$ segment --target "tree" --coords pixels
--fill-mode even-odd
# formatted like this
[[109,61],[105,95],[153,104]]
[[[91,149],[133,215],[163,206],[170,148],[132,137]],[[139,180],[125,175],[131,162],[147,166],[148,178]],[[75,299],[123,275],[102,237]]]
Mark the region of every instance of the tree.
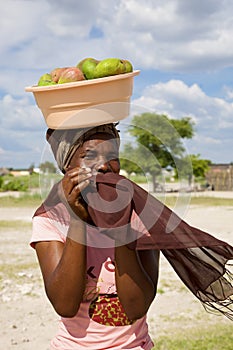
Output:
[[[211,161],[206,159],[200,159],[200,154],[194,155],[196,154],[192,154],[182,159],[183,165],[182,167],[183,175],[188,177],[189,181],[189,184],[190,186],[193,178],[193,176],[197,178],[204,178],[206,173],[209,169],[209,165],[211,164]],[[186,163],[189,161],[191,161],[192,166],[192,170],[188,167],[186,167]]]
[[35,166],[33,162],[29,167],[28,170],[31,176],[32,172],[33,173]]
[[175,119],[169,119],[165,114],[147,113],[142,113],[144,114],[134,116],[131,125],[128,127],[130,134],[136,138],[137,146],[133,152],[127,145],[128,149],[124,149],[123,154],[126,155],[126,151],[128,151],[128,158],[130,163],[132,155],[135,162],[135,154],[137,154],[137,165],[146,172],[151,173],[153,185],[153,190],[156,191],[156,178],[161,172],[162,168],[170,167],[177,168],[182,164],[180,161],[184,155],[185,148],[182,143],[182,138],[190,138],[194,135],[193,124],[188,116],[179,120]]
[[56,168],[54,164],[51,162],[47,161],[45,162],[40,164],[39,167],[42,172],[47,173],[56,173]]
[[[126,143],[123,150],[120,154],[120,159],[121,169],[123,169],[129,173],[129,174],[134,173],[141,173],[143,172],[139,165],[137,163],[138,156],[137,149],[133,147],[130,143]],[[129,155],[130,157],[130,162],[129,159]]]
[[193,155],[190,155],[191,160],[193,169],[193,174],[195,177],[199,177],[204,178],[206,173],[209,169],[209,165],[211,165],[211,161],[207,159],[200,159],[200,154],[196,155],[192,154]]

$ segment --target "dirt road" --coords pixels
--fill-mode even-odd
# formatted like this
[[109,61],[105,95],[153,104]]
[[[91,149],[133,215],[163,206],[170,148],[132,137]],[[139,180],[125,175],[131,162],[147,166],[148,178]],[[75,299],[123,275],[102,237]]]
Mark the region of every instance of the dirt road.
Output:
[[[0,228],[0,259],[1,263],[0,276],[0,329],[1,349],[8,350],[27,350],[31,349],[44,350],[49,349],[49,341],[56,330],[58,318],[46,298],[36,258],[33,249],[29,247],[28,243],[31,233],[30,221],[34,210],[30,208],[0,208],[0,221],[5,222]],[[212,324],[225,324],[230,322],[228,319],[209,314],[181,282],[162,256],[161,261],[160,277],[157,297],[150,308],[148,318],[150,332],[153,338],[170,333],[192,329],[196,327],[207,327]],[[233,227],[232,223],[233,207],[190,207],[186,214],[185,220],[191,224],[207,231],[220,238],[233,244]],[[15,220],[15,225],[8,226],[6,222]]]

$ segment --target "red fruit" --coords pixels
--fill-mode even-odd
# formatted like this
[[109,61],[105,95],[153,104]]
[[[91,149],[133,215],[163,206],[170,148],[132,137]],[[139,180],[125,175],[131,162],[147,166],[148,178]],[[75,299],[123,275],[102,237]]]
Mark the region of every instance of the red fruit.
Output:
[[79,68],[75,67],[70,67],[68,68],[67,68],[62,72],[58,81],[58,84],[60,84],[85,80],[85,78],[82,72]]
[[64,67],[62,68],[57,68],[53,69],[50,73],[52,78],[52,82],[53,81],[57,83],[58,83],[58,81],[63,71],[67,69],[69,67]]

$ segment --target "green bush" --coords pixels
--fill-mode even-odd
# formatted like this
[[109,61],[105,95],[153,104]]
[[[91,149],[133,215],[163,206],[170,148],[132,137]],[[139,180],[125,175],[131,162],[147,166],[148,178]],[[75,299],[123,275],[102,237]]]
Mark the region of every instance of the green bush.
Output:
[[28,190],[28,182],[22,179],[23,178],[17,178],[13,177],[8,179],[4,181],[3,182],[1,186],[1,190],[6,191],[23,191],[23,192]]
[[29,176],[27,176],[27,180],[29,185],[29,188],[39,188],[39,185],[40,175],[36,173],[33,173]]
[[35,188],[39,188],[40,182],[39,174],[33,173],[30,175],[25,175],[14,177],[16,176],[11,175],[11,174],[0,177],[0,190],[5,191],[26,191],[29,189]]

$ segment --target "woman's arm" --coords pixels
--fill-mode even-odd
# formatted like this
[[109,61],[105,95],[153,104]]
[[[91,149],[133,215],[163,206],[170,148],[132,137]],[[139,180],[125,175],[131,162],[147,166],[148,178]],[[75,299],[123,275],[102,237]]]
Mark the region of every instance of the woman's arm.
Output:
[[128,249],[127,246],[119,246],[115,248],[115,270],[117,291],[120,300],[127,315],[130,320],[135,320],[140,318],[146,314],[156,294],[158,277],[159,254],[158,251],[143,251],[137,252],[137,251]]
[[60,316],[67,317],[74,317],[78,310],[84,293],[86,280],[86,247],[84,242],[85,240],[85,225],[81,220],[71,219],[68,235],[65,244],[57,241],[45,242],[38,242],[35,247],[38,258],[44,281],[46,293],[55,310]]
[[70,214],[70,223],[65,244],[57,241],[47,242],[38,242],[35,246],[44,281],[46,293],[53,306],[58,314],[64,317],[74,317],[78,310],[84,294],[86,279],[86,221],[90,220],[88,213],[80,195],[81,191],[87,187],[89,183],[90,173],[89,169],[72,168],[66,173],[60,184],[59,191],[60,197]]

